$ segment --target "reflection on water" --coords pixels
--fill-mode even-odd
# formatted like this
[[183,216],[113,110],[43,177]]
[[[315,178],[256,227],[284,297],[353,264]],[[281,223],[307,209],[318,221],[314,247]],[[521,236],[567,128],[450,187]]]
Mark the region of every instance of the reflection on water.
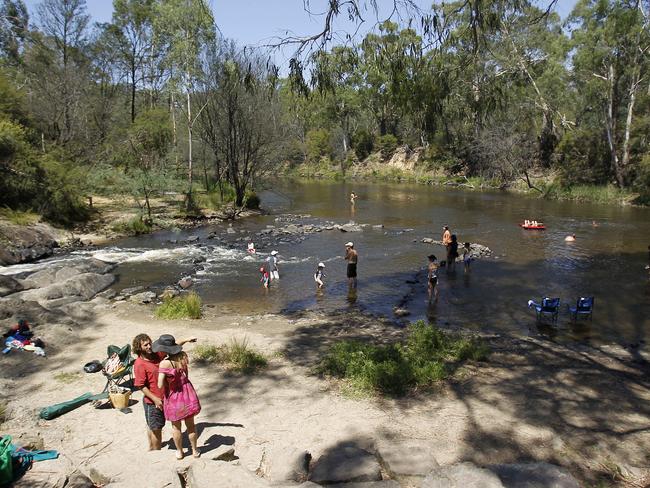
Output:
[[[125,240],[93,253],[96,258],[118,263],[119,288],[142,284],[164,287],[189,273],[203,299],[224,311],[275,312],[284,310],[357,308],[390,315],[395,304],[405,305],[411,312],[410,320],[425,318],[442,326],[484,328],[529,334],[539,332],[562,339],[633,342],[643,339],[650,322],[650,285],[645,269],[650,241],[650,211],[646,209],[593,205],[543,200],[494,192],[473,192],[412,185],[280,181],[274,190],[262,192],[262,201],[272,214],[234,223],[229,234],[223,225],[179,233],[167,232]],[[362,232],[325,231],[307,236],[299,244],[283,238],[272,246],[278,250],[281,278],[266,291],[259,282],[259,267],[272,249],[256,243],[256,234],[268,226],[283,227],[287,222],[276,222],[276,217],[289,213],[305,215],[303,222],[319,224],[330,221],[342,224],[352,220],[364,226]],[[443,247],[421,243],[423,237],[439,238],[446,223],[461,243],[468,241],[487,245],[495,252],[492,258],[473,261],[469,273],[460,262],[453,271],[440,270],[438,303],[428,305],[425,275],[418,272],[426,266],[428,253],[444,256]],[[562,307],[557,329],[538,325],[526,304],[529,299],[540,300],[544,295],[561,297]],[[570,323],[565,308],[580,296],[596,296],[593,322]],[[349,294],[343,243],[353,240],[359,255],[359,289]],[[326,288],[318,291],[312,277],[318,261],[326,263]],[[545,222],[547,231],[526,231],[516,225],[527,218]],[[260,252],[250,256],[245,250],[250,238]],[[358,195],[354,206],[350,205],[350,192]],[[576,233],[576,242],[565,242],[564,238]],[[184,242],[190,235],[200,238],[197,242]],[[209,232],[217,231],[217,239],[207,239]]]

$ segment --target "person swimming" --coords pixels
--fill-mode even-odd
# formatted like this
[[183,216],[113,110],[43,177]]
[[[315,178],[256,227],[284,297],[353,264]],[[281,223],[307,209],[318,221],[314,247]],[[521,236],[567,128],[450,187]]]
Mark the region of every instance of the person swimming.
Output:
[[572,234],[567,236],[566,236],[564,240],[567,242],[572,242],[576,240],[576,234]]
[[254,244],[253,242],[249,242],[247,248],[247,252],[250,254],[255,254],[256,252],[256,248],[255,250]]

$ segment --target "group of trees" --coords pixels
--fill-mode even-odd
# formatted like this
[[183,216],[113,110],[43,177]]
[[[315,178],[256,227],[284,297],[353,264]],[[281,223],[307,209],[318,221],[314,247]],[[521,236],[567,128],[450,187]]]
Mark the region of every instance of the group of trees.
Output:
[[[523,0],[488,1],[464,0],[434,5],[430,13],[407,27],[387,20],[358,44],[317,51],[313,56],[311,84],[319,92],[301,107],[308,151],[316,159],[328,151],[330,157],[343,159],[351,146],[360,160],[376,148],[404,144],[425,147],[429,162],[453,173],[491,178],[506,185],[518,178],[532,186],[530,174],[555,174],[563,184],[614,185],[648,194],[650,179],[650,2],[646,0],[579,0],[564,22],[553,10],[554,2],[546,9],[539,8],[540,3]],[[302,70],[292,72],[295,83],[306,88]],[[328,136],[329,147],[319,142]]]
[[[297,54],[285,79],[263,54],[221,38],[206,0],[114,0],[112,22],[92,25],[84,0],[43,0],[34,12],[28,12],[23,0],[0,0],[0,205],[34,208],[59,221],[78,220],[88,212],[81,197],[99,191],[132,193],[148,213],[151,195],[168,190],[182,191],[191,207],[198,184],[206,191],[234,195],[236,205],[242,205],[255,181],[281,163],[297,164],[324,159],[345,167],[380,149],[386,156],[399,144],[424,147],[427,162],[450,173],[485,176],[506,184],[520,177],[532,187],[530,174],[558,172],[564,184],[613,184],[647,193],[650,186],[650,2],[646,0],[579,0],[568,18],[562,21],[550,5],[547,11],[529,0],[465,0],[433,5],[430,11],[409,10],[407,15],[381,22],[359,42],[331,45],[332,20],[346,8],[351,19],[359,21],[375,0],[330,0],[323,32],[307,38],[285,39],[285,44],[297,44]],[[414,6],[410,0],[393,0],[396,13]]]
[[[271,151],[264,151],[277,133],[277,80],[267,62],[257,54],[240,49],[231,42],[219,38],[210,6],[203,0],[115,0],[111,23],[91,25],[85,0],[43,0],[31,18],[22,0],[0,0],[0,191],[0,205],[35,209],[62,223],[77,220],[86,216],[85,196],[94,193],[131,193],[151,218],[150,197],[167,190],[185,193],[187,207],[194,205],[195,176],[202,173],[203,190],[232,193],[238,207],[245,203],[247,191],[269,163]],[[62,201],[53,201],[52,193],[60,192]]]

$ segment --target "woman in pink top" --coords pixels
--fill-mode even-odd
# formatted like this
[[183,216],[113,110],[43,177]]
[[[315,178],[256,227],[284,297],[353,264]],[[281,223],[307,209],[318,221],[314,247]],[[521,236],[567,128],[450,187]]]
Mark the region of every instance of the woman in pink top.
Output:
[[161,391],[164,387],[164,397],[163,406],[165,418],[172,422],[172,436],[177,449],[176,459],[183,459],[181,421],[184,421],[192,451],[193,457],[200,457],[200,453],[197,447],[197,437],[194,420],[194,416],[200,412],[201,408],[197,394],[188,376],[188,355],[182,351],[182,346],[176,344],[175,339],[172,335],[165,334],[152,344],[153,352],[162,352],[168,354],[167,358],[160,362],[159,366],[158,385]]

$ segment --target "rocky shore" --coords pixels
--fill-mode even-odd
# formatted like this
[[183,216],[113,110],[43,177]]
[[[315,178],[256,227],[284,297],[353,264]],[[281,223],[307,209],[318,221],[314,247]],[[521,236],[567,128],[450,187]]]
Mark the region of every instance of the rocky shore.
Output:
[[[213,487],[251,487],[288,486],[387,487],[508,487],[535,486],[574,487],[606,481],[606,486],[644,486],[649,474],[650,435],[645,427],[650,421],[650,388],[645,347],[627,350],[617,346],[560,345],[537,338],[482,334],[493,352],[488,362],[471,364],[431,390],[413,392],[405,398],[357,398],[346,395],[344,384],[312,373],[331,344],[344,339],[393,341],[403,339],[405,327],[390,320],[358,314],[226,315],[206,308],[203,320],[160,321],[153,318],[154,297],[146,301],[141,289],[122,291],[123,300],[114,301],[112,265],[91,259],[83,265],[61,266],[0,280],[0,325],[6,329],[20,317],[27,318],[46,345],[47,356],[42,358],[21,350],[0,356],[0,402],[7,407],[2,432],[12,435],[17,443],[33,448],[59,449],[58,460],[36,463],[15,487],[65,487]],[[136,393],[127,412],[85,405],[50,422],[37,418],[41,407],[71,399],[85,392],[100,392],[105,380],[98,374],[84,374],[81,366],[92,360],[105,358],[107,344],[125,345],[139,332],[197,336],[201,344],[223,344],[233,339],[244,340],[268,357],[269,367],[252,376],[223,370],[217,366],[191,361],[191,376],[204,406],[197,420],[202,458],[175,461],[168,427],[164,431],[165,446],[161,452],[147,452],[140,394]]]

